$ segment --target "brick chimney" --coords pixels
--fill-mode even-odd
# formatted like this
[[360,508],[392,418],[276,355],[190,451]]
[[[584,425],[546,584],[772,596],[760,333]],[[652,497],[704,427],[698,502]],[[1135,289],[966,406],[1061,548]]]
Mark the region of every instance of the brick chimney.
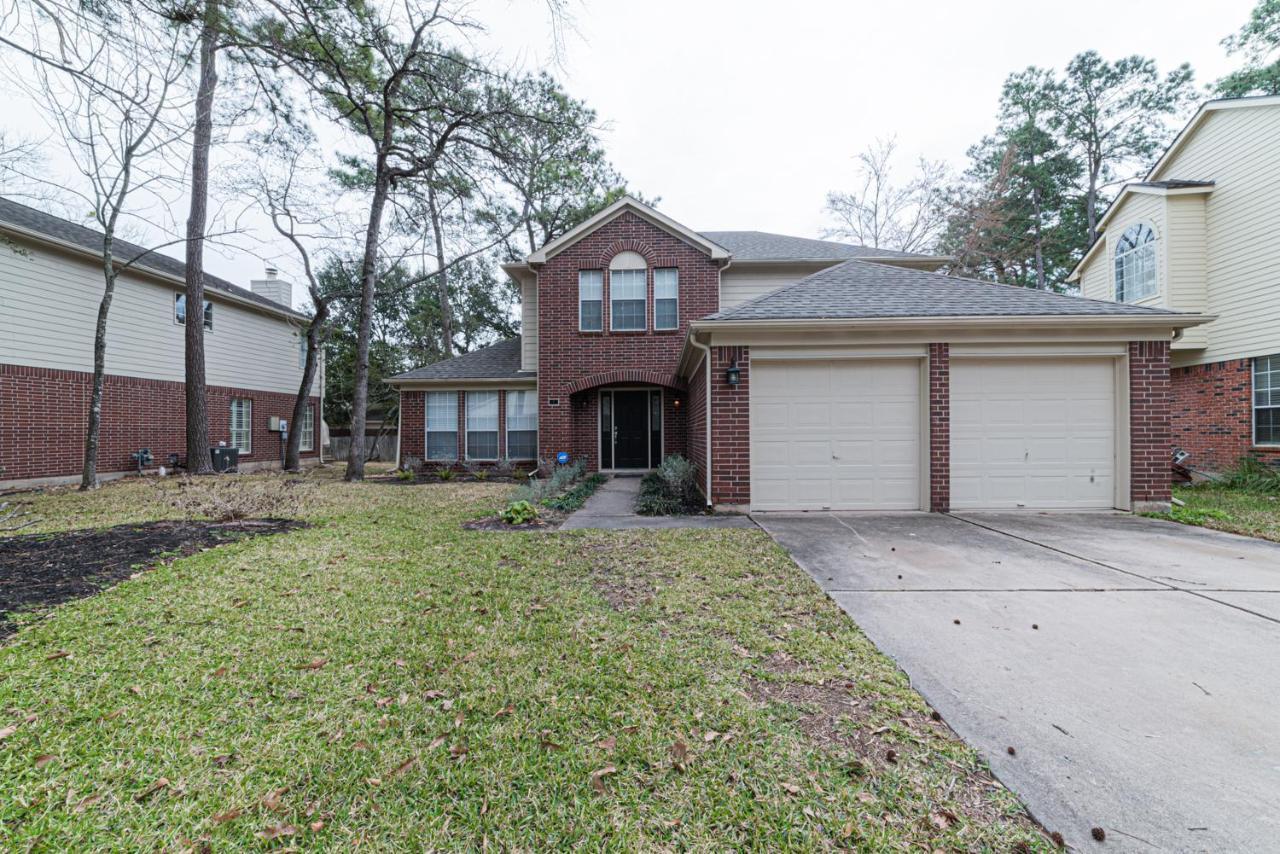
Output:
[[278,278],[278,269],[273,266],[267,266],[265,270],[265,278],[251,281],[251,289],[254,294],[289,308],[293,308],[292,299],[292,286],[290,282]]

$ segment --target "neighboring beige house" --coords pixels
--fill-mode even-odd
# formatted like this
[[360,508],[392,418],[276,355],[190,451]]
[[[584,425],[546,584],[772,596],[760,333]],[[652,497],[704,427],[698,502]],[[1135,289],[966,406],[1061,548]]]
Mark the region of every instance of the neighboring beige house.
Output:
[[1074,270],[1069,280],[1079,282],[1084,297],[1214,316],[1212,322],[1186,329],[1171,345],[1173,444],[1191,454],[1187,465],[1213,470],[1229,466],[1245,454],[1280,460],[1280,97],[1270,96],[1205,102],[1142,182],[1126,185],[1099,223],[1102,234]]
[[[0,196],[0,487],[72,480],[80,473],[93,365],[94,326],[103,288],[100,233]],[[119,276],[109,317],[99,470],[105,476],[136,470],[132,454],[142,448],[150,449],[156,467],[167,464],[170,453],[185,456],[184,264],[166,256],[152,253]],[[291,284],[271,272],[245,289],[213,276],[206,276],[206,373],[211,442],[239,447],[242,469],[279,463],[280,435],[269,430],[271,417],[289,419],[301,379],[306,317],[292,308]],[[322,381],[317,380],[302,431],[304,456],[316,458],[325,439],[321,410]],[[141,248],[117,240],[117,259],[140,256]]]

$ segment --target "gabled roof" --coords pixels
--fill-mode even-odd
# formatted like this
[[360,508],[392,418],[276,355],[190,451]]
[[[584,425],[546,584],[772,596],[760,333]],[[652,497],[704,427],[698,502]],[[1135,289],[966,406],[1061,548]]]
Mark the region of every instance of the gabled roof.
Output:
[[1098,221],[1096,227],[1098,235],[1066,278],[1068,282],[1078,281],[1086,264],[1106,242],[1105,231],[1110,222],[1122,209],[1129,197],[1135,194],[1167,196],[1190,195],[1203,195],[1212,192],[1216,186],[1214,181],[1205,181],[1172,179],[1163,181],[1145,181],[1126,184]]
[[520,371],[521,361],[521,338],[517,336],[474,351],[391,377],[386,382],[393,384],[420,381],[532,379],[533,373]]
[[730,256],[727,250],[631,196],[625,196],[525,258],[527,264],[541,264],[601,226],[625,212],[631,212],[654,225],[704,251],[713,259],[726,259]]
[[[0,196],[0,230],[8,230],[42,241],[60,244],[78,250],[96,253],[100,259],[103,243],[103,233]],[[115,259],[123,264],[144,255],[132,266],[174,280],[185,280],[186,268],[183,262],[157,252],[148,253],[145,248],[118,238],[113,243]],[[274,313],[301,319],[307,317],[290,306],[282,305],[206,272],[204,278],[206,287],[245,303],[250,303]]]
[[790,285],[708,317],[704,321],[744,321],[891,318],[1059,317],[1117,317],[1178,319],[1184,315],[1166,310],[1083,298],[852,259],[809,276]]
[[944,257],[896,251],[830,241],[791,236],[759,231],[705,231],[703,236],[730,251],[734,261],[820,261],[853,259],[914,260],[943,264],[948,259]]
[[1246,108],[1280,106],[1280,94],[1211,100],[1202,103],[1195,114],[1183,129],[1175,138],[1146,175],[1145,181],[1150,182],[1158,180],[1173,158],[1203,124],[1211,114],[1224,110]]

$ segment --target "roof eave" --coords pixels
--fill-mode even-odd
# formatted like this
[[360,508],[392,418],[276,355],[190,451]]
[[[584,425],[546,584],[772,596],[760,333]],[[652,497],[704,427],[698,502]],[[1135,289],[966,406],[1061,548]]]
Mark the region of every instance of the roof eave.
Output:
[[[6,221],[0,221],[0,229],[39,243],[56,247],[61,250],[101,262],[101,253],[78,244],[68,241]],[[209,288],[218,298],[265,313],[303,322],[310,320],[307,315],[281,305],[267,305],[216,287]],[[185,279],[145,265],[135,264],[127,268],[141,276],[148,276],[167,283],[185,286]]]
[[1144,186],[1140,184],[1128,184],[1123,187],[1118,195],[1099,220],[1095,227],[1099,235],[1067,277],[1068,282],[1079,281],[1084,266],[1105,243],[1102,234],[1129,196],[1133,194],[1140,194],[1162,196],[1205,195],[1214,191],[1215,185],[1210,183],[1201,186],[1174,188],[1167,188]]
[[697,320],[690,325],[690,336],[702,331],[725,332],[784,328],[797,331],[876,328],[901,330],[988,327],[1058,327],[1071,326],[1094,327],[1128,327],[1182,329],[1213,321],[1217,316],[1191,313],[1143,314],[1070,315],[982,315],[843,318],[743,319]]
[[526,386],[532,387],[537,385],[537,374],[531,374],[527,376],[509,377],[434,378],[392,377],[384,380],[385,384],[395,387],[452,388],[467,386],[488,385],[503,387]]
[[628,210],[706,252],[714,260],[726,260],[730,258],[728,250],[668,217],[651,207],[628,195],[620,199],[559,237],[527,256],[524,262],[530,266],[542,264],[596,229]]

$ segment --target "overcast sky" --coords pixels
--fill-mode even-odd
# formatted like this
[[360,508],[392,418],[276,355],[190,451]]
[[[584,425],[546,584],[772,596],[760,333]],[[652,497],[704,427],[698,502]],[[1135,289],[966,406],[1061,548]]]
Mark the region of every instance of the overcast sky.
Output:
[[[524,71],[547,67],[599,112],[610,157],[635,190],[660,199],[663,212],[698,230],[754,229],[817,237],[826,223],[822,208],[827,191],[851,184],[854,155],[878,137],[896,136],[904,168],[919,154],[963,167],[966,148],[992,129],[1000,86],[1007,74],[1031,64],[1060,68],[1078,52],[1094,48],[1109,59],[1134,53],[1156,58],[1161,72],[1190,61],[1201,87],[1237,65],[1218,44],[1246,20],[1254,0],[1073,0],[1053,3],[1022,0],[918,0],[914,2],[791,2],[676,0],[572,0],[561,61],[553,57],[546,7],[538,0],[476,0],[470,13],[489,29],[474,44]],[[261,274],[262,261],[251,254],[219,251],[207,258],[210,271],[240,284]],[[11,109],[0,99],[9,128],[30,126],[21,104]]]

